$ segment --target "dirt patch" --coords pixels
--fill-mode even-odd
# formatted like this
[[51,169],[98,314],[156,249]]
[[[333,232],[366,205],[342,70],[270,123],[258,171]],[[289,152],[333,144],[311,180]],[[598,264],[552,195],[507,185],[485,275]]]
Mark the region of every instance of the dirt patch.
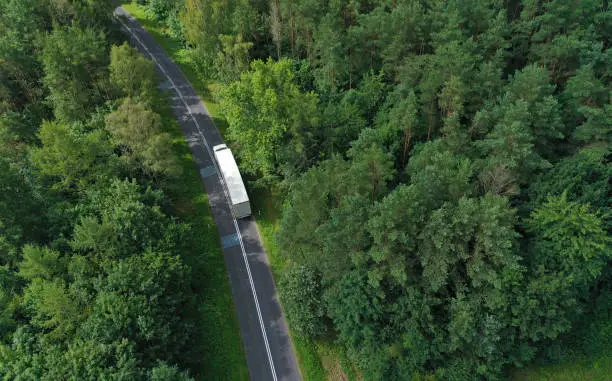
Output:
[[326,372],[328,381],[347,381],[349,380],[348,376],[344,372],[340,363],[338,359],[331,356],[323,356],[321,359],[324,368]]

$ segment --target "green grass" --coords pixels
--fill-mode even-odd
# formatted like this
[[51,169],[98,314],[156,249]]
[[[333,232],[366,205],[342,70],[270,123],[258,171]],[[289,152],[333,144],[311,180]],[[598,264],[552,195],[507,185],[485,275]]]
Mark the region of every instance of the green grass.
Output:
[[607,303],[602,301],[600,308],[596,308],[577,322],[573,330],[559,340],[559,351],[556,356],[562,358],[557,362],[544,363],[545,359],[537,360],[523,369],[512,370],[510,377],[512,381],[566,381],[574,380],[607,381],[612,380],[612,311]]
[[600,381],[607,381],[612,380],[612,351],[601,354],[595,357],[579,357],[570,359],[557,364],[543,365],[531,365],[524,369],[513,372],[511,379],[513,381],[573,381],[577,380]]
[[[220,85],[199,77],[190,53],[177,41],[170,36],[164,26],[151,18],[141,7],[134,3],[122,5],[152,36],[155,40],[178,65],[183,73],[194,87],[202,99],[220,133],[224,136],[227,129],[227,123],[222,116],[214,96]],[[208,324],[215,324],[213,320],[230,316],[234,318],[220,327],[220,333],[212,337],[215,343],[224,338],[230,339],[231,351],[235,351],[241,356],[229,356],[230,348],[210,347],[211,351],[222,353],[211,355],[224,365],[205,364],[203,370],[210,370],[208,378],[223,379],[240,379],[248,376],[243,360],[239,361],[238,357],[244,358],[242,346],[238,349],[234,338],[239,332],[234,311],[226,307],[231,304],[231,296],[225,285],[217,290],[214,296],[208,295],[212,301],[203,301],[203,315],[210,315]],[[280,212],[279,200],[270,191],[251,191],[253,212],[269,259],[274,278],[278,279],[288,264],[279,254],[279,250],[274,236],[277,229]],[[314,343],[298,335],[291,334],[303,379],[310,381],[335,380],[334,375],[328,373],[324,367],[322,358],[331,359],[329,362],[342,364],[345,369],[348,362],[341,349],[332,344],[323,342]],[[197,223],[205,241],[201,245],[219,245],[218,236],[213,229],[214,234],[208,233],[208,224],[212,225],[205,193],[203,194],[194,163],[185,163],[185,174],[193,175],[193,184],[185,184],[185,189],[199,189],[200,194],[186,195],[200,211],[197,218]],[[213,273],[213,278],[206,281],[209,288],[216,282],[227,283],[222,255],[215,254],[206,259],[208,271]],[[183,157],[191,157],[182,137],[177,135],[175,139],[176,144],[185,145]],[[230,377],[220,376],[226,374],[232,365],[238,368]],[[356,379],[352,370],[347,373],[350,380]]]

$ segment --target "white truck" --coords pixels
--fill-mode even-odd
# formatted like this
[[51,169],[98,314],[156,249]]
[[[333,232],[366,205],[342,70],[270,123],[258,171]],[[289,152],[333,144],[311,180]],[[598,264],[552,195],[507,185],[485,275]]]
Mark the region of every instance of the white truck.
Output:
[[213,147],[214,154],[229,194],[233,212],[236,219],[247,217],[251,215],[251,209],[249,199],[242,179],[237,164],[231,151],[224,143]]

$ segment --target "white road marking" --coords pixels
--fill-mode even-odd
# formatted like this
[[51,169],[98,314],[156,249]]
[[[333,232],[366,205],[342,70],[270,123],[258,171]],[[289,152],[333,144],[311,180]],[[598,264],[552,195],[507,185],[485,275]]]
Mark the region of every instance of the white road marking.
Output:
[[241,233],[231,207],[231,202],[225,184],[219,171],[215,160],[208,143],[204,135],[198,122],[192,113],[190,107],[186,102],[182,94],[164,68],[146,46],[131,29],[128,25],[126,25],[118,16],[117,19],[122,25],[140,44],[156,64],[169,81],[172,87],[179,96],[187,109],[190,116],[195,123],[201,138],[206,148],[215,168],[216,173],[223,188],[226,200],[230,206],[230,211],[232,211],[232,218],[243,256],[257,312],[259,322],[261,329],[272,374],[274,381],[277,381],[277,377],[264,324],[256,292],[252,275],[250,269],[245,248],[243,242]]

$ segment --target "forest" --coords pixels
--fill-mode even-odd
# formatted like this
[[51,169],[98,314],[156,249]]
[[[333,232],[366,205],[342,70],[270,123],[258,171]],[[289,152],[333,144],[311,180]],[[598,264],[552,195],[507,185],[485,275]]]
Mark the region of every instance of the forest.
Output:
[[114,23],[113,12],[117,4],[111,1],[67,2],[31,0],[0,0],[0,380],[192,380],[194,364],[202,359],[201,347],[194,346],[197,284],[187,253],[195,238],[190,225],[178,219],[174,183],[183,170],[172,148],[171,136],[164,131],[160,115],[154,111],[165,101],[158,91],[153,64],[128,45]]
[[313,340],[331,340],[340,344],[364,380],[402,380],[426,378],[461,380],[506,378],[508,370],[541,359],[553,361],[579,353],[595,353],[610,343],[612,295],[611,176],[612,107],[610,101],[612,13],[607,1],[553,1],[285,0],[150,0],[139,2],[185,46],[202,80],[221,84],[217,97],[228,126],[226,136],[237,150],[241,169],[253,179],[252,185],[277,194],[284,206],[276,239],[282,256],[288,263],[277,285],[292,331]]
[[[330,341],[341,346],[362,380],[504,380],[510,371],[535,362],[612,352],[612,165],[611,71],[612,11],[606,0],[443,1],[439,0],[137,0],[183,46],[201,81],[218,84],[217,98],[227,125],[224,133],[238,157],[241,170],[251,181],[249,187],[273,194],[283,206],[275,241],[286,264],[276,284],[292,332],[313,342]],[[156,110],[162,105],[152,64],[125,43],[112,19],[114,0],[0,0],[0,376],[4,379],[116,379],[188,380],[199,353],[190,350],[188,340],[195,324],[189,311],[196,308],[191,267],[183,255],[194,232],[176,216],[174,180],[181,176],[181,168],[170,151],[171,141]]]

